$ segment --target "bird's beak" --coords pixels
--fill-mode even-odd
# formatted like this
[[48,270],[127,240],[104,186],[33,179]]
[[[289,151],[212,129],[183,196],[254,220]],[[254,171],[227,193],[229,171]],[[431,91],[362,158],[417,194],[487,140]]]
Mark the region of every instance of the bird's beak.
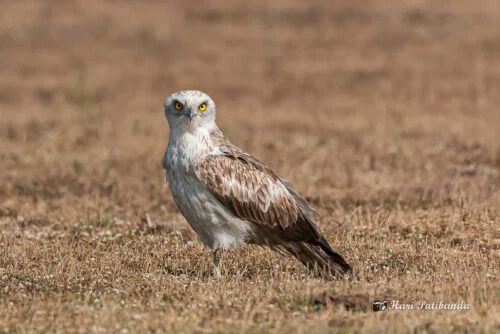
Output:
[[194,110],[190,108],[185,114],[186,117],[188,117],[190,122],[191,122],[194,117],[198,116],[198,113]]

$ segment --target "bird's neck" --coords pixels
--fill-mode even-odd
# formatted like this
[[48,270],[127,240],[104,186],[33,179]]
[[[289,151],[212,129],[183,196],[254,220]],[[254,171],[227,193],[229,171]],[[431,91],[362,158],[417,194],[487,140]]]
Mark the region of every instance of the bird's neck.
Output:
[[220,133],[220,130],[215,126],[212,128],[203,128],[201,127],[193,131],[185,131],[181,132],[171,131],[167,153],[172,163],[177,164],[179,163],[183,165],[194,165],[202,161],[209,155],[218,153],[218,144],[212,139],[214,133]]

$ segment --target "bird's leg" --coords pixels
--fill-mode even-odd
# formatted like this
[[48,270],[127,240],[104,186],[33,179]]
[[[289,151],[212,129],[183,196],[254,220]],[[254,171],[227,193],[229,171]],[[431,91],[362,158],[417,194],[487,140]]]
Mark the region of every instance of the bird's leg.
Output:
[[220,248],[216,248],[213,252],[213,266],[214,264],[213,271],[213,275],[218,278],[222,276],[218,266],[219,266],[220,261],[221,259],[222,251]]

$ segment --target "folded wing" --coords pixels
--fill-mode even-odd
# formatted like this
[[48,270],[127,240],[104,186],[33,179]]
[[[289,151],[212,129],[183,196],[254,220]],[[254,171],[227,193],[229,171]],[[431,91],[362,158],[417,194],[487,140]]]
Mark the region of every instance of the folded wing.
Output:
[[320,240],[321,236],[314,224],[312,210],[309,205],[269,168],[252,156],[235,146],[224,146],[222,155],[210,155],[195,167],[195,173],[204,186],[225,206],[241,219],[253,222],[268,231],[277,235],[284,241],[313,241]]

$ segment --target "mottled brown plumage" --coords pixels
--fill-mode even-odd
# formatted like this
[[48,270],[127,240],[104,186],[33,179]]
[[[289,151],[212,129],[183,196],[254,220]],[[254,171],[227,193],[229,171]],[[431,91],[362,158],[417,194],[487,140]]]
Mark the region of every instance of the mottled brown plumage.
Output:
[[233,145],[221,133],[218,129],[211,132],[212,140],[218,147],[222,154],[218,155],[209,155],[205,159],[195,166],[195,172],[201,181],[225,206],[229,208],[240,218],[253,222],[269,232],[277,234],[283,241],[319,240],[320,236],[313,222],[312,210],[305,200],[296,193],[267,166],[251,155]]

